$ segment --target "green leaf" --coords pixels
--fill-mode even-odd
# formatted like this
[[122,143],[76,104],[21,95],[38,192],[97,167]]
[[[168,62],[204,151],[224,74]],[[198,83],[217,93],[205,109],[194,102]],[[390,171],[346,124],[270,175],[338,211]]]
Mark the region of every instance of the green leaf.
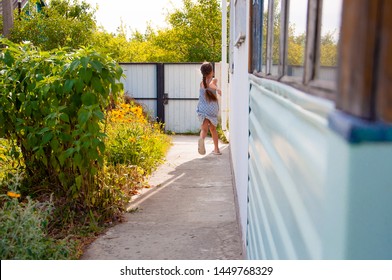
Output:
[[73,156],[73,161],[76,166],[79,167],[80,171],[82,168],[82,161],[83,163],[82,157],[80,153],[75,153],[74,158]]
[[63,152],[65,159],[69,157],[74,153],[75,149],[74,148],[70,148],[68,149],[64,152]]
[[61,166],[63,166],[65,162],[65,160],[71,156],[74,152],[74,148],[70,148],[65,151],[61,153],[61,154],[58,158]]
[[96,104],[97,100],[95,95],[90,92],[83,94],[82,97],[82,103],[87,106],[89,106],[95,104]]
[[82,77],[82,79],[85,83],[89,83],[92,77],[92,75],[93,73],[91,68],[82,68],[81,70],[80,68],[79,75],[81,79]]
[[42,139],[42,145],[44,145],[50,141],[53,137],[53,134],[50,132],[46,133],[45,133]]
[[96,167],[92,167],[90,171],[93,176],[94,176],[98,173],[98,169]]
[[60,116],[60,120],[65,121],[63,122],[69,123],[70,122],[69,117],[66,113],[61,113]]
[[103,88],[101,80],[97,77],[93,77],[91,83],[92,81],[92,86],[94,90],[95,91],[99,93],[104,93],[104,88]]
[[59,141],[56,139],[52,139],[51,143],[50,144],[50,145],[52,149],[52,150],[57,151],[60,145]]
[[95,110],[94,113],[94,114],[99,120],[103,120],[105,117],[104,113],[103,112],[99,110]]
[[41,135],[51,130],[50,129],[49,127],[45,127],[39,131],[38,134],[42,134]]
[[64,93],[70,93],[72,90],[73,86],[75,82],[75,80],[66,80],[65,84],[64,85]]
[[91,116],[91,112],[84,110],[83,110],[79,113],[78,118],[78,122],[82,125],[86,123],[89,119]]
[[71,135],[70,135],[66,133],[60,133],[59,136],[60,140],[62,140],[64,142],[68,142],[72,140],[72,139]]
[[14,59],[8,50],[4,55],[4,61],[7,66],[10,67],[12,66],[15,60]]
[[90,160],[95,160],[99,158],[99,156],[97,150],[90,150],[89,149],[88,154]]
[[103,72],[102,71],[103,66],[101,62],[97,61],[90,61],[90,63],[95,70],[99,73]]
[[76,177],[75,180],[76,185],[78,189],[80,189],[82,185],[83,179],[82,175],[80,175]]
[[100,154],[104,154],[105,150],[105,146],[104,142],[100,142],[98,145],[99,151],[102,153]]
[[75,89],[77,93],[81,93],[83,91],[84,85],[83,80],[80,79],[76,81],[75,84]]
[[87,57],[82,57],[81,60],[80,60],[83,67],[83,68],[87,68],[88,62],[89,62],[89,58]]
[[78,60],[74,60],[71,64],[69,68],[71,72],[75,71],[78,67],[80,65],[80,61]]

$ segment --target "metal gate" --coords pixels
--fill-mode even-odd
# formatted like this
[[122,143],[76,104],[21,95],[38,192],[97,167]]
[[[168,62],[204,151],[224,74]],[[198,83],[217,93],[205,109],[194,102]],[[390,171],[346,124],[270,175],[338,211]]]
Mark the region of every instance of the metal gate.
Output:
[[195,133],[199,131],[200,124],[197,118],[196,112],[199,90],[199,84],[201,80],[200,67],[202,63],[185,63],[187,64],[171,63],[164,64],[160,63],[124,63],[120,64],[124,71],[125,78],[122,79],[125,93],[144,105],[149,110],[149,114],[165,124],[165,130],[180,133]]

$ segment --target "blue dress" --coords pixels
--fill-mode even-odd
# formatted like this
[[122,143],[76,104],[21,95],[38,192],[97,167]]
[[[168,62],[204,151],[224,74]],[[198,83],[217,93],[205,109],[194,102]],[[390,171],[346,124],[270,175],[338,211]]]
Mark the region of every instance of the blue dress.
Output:
[[[214,101],[208,102],[206,99],[205,94],[205,90],[204,88],[200,88],[199,95],[199,100],[196,112],[197,112],[200,122],[203,123],[205,119],[206,119],[210,120],[212,124],[216,127],[218,123],[218,116],[219,108],[218,101]],[[212,93],[216,95],[216,90],[209,88],[209,89]]]

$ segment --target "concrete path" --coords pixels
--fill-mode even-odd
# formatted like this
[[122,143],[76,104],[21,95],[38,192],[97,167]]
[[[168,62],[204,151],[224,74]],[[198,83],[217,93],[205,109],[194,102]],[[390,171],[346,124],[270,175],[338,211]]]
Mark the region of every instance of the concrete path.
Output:
[[145,190],[142,194],[132,201],[129,208],[135,210],[125,215],[126,221],[110,229],[89,246],[81,259],[104,260],[200,260],[223,259],[243,259],[238,225],[236,217],[231,169],[229,157],[229,144],[220,144],[222,155],[218,156],[211,154],[213,150],[212,138],[206,138],[206,146],[207,154],[202,156],[197,153],[197,136],[173,136],[173,145],[168,153],[166,162],[153,174],[149,181],[153,187]]

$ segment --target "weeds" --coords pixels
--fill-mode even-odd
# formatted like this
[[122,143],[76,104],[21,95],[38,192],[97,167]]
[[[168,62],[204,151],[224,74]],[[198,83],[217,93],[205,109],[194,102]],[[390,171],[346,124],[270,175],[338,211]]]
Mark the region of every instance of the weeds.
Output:
[[48,226],[50,222],[50,218],[53,213],[54,206],[52,201],[41,202],[35,201],[28,196],[21,202],[21,196],[17,189],[23,178],[23,174],[19,174],[10,180],[10,190],[5,194],[0,195],[1,202],[0,215],[0,259],[7,259],[31,260],[42,259],[69,259],[74,257],[76,243],[66,238],[57,240],[48,236]]

